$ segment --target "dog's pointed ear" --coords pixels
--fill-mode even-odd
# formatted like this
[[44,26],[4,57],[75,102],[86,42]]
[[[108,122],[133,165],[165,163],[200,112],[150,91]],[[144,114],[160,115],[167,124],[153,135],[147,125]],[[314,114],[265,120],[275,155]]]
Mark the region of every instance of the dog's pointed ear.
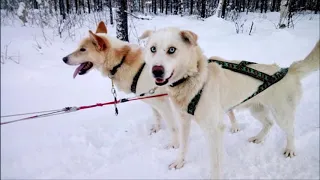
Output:
[[107,28],[104,22],[102,21],[100,21],[97,27],[96,32],[97,33],[103,33],[107,34]]
[[107,47],[106,48],[106,43],[102,38],[95,34],[90,30],[89,29],[90,38],[95,46],[96,46],[99,51],[102,51],[106,49]]
[[147,30],[138,38],[140,39],[144,39],[150,36],[153,32],[151,30]]
[[193,32],[188,30],[182,30],[181,32],[180,30],[180,35],[184,42],[191,45],[197,45],[198,36]]

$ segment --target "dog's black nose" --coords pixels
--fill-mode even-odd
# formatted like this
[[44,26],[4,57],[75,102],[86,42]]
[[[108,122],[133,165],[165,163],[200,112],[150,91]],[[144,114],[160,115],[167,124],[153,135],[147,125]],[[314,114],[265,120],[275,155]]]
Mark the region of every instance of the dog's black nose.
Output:
[[164,68],[163,66],[153,66],[152,71],[153,76],[156,78],[163,78],[165,69]]
[[63,60],[66,64],[68,61],[68,56],[64,57],[63,56]]

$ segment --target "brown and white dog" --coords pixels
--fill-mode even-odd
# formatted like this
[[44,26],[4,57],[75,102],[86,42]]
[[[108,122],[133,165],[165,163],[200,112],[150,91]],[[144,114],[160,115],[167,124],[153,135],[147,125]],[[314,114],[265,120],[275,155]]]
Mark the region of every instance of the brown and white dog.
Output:
[[[167,91],[173,103],[176,110],[180,114],[181,132],[180,150],[177,159],[171,165],[172,168],[179,168],[183,166],[188,144],[188,139],[190,128],[190,122],[193,117],[204,132],[209,147],[211,167],[211,178],[215,179],[220,178],[221,168],[223,153],[223,135],[224,131],[223,114],[237,105],[256,91],[262,82],[243,74],[237,73],[227,69],[224,69],[216,63],[212,63],[208,64],[208,58],[204,56],[197,42],[197,35],[191,31],[174,28],[164,28],[153,32],[149,30],[144,32],[141,38],[145,38],[149,37],[145,49],[145,60],[149,68],[149,74],[154,77],[154,81],[158,86],[167,87]],[[295,156],[294,129],[294,116],[296,108],[302,94],[301,83],[301,79],[310,73],[319,70],[320,46],[318,41],[315,47],[307,57],[303,60],[295,62],[289,67],[288,72],[282,79],[254,97],[235,108],[248,108],[253,116],[263,124],[262,130],[255,136],[248,140],[257,143],[261,142],[269,131],[273,124],[272,119],[275,119],[277,123],[287,136],[287,142],[284,154],[287,158]],[[247,65],[247,66],[270,75],[279,71],[280,67],[276,65],[256,64]],[[194,113],[190,113],[190,105],[200,92],[201,94]],[[216,57],[211,58],[229,62],[239,63],[239,61],[229,61]]]
[[[144,93],[155,87],[152,77],[148,73],[146,68],[142,68],[144,62],[142,54],[142,48],[137,45],[132,44],[107,35],[107,29],[104,23],[100,21],[95,33],[89,30],[89,36],[83,40],[75,51],[63,58],[63,60],[66,64],[78,66],[75,71],[73,77],[75,78],[78,74],[81,75],[85,74],[90,70],[94,68],[101,71],[102,75],[112,78],[116,87],[120,90],[126,93],[132,93],[131,88],[134,78],[140,69],[141,67],[142,70],[140,76],[136,82],[135,93],[137,94]],[[157,98],[142,100],[149,104],[152,108],[155,121],[151,130],[150,134],[155,133],[160,130],[161,124],[161,117],[165,120],[168,128],[171,134],[171,141],[166,148],[179,148],[178,128],[176,126],[175,117],[168,97],[160,97]],[[166,93],[164,88],[157,88],[156,93]]]
[[[117,88],[122,91],[128,93],[132,93],[131,87],[133,83],[134,78],[141,69],[142,71],[137,81],[135,94],[147,92],[156,86],[152,77],[148,72],[146,67],[141,67],[144,63],[143,51],[142,47],[118,39],[107,35],[107,29],[104,23],[100,21],[95,33],[89,30],[89,36],[83,40],[75,51],[63,58],[64,62],[69,65],[76,65],[78,66],[75,71],[73,77],[75,78],[78,74],[81,75],[85,74],[93,68],[95,68],[102,72],[103,75],[112,78]],[[142,100],[149,104],[152,108],[155,120],[155,122],[150,133],[160,131],[161,117],[165,120],[168,128],[171,133],[171,141],[167,147],[178,148],[179,144],[178,129],[175,122],[174,113],[168,97],[163,97],[157,98]],[[235,121],[232,111],[229,115],[232,126],[231,131],[236,133],[239,129]],[[165,88],[161,87],[156,90],[156,93],[166,93]]]

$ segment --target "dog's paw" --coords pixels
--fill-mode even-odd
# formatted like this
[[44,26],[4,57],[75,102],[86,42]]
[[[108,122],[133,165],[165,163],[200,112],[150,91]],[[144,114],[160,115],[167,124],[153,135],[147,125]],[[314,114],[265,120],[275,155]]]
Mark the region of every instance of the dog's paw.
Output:
[[263,138],[255,136],[250,138],[249,137],[248,141],[254,143],[258,144],[262,142],[263,140]]
[[284,152],[284,155],[287,159],[287,157],[294,158],[292,157],[296,156],[296,154],[294,150],[290,149],[286,149]]
[[231,133],[236,133],[240,131],[240,128],[237,126],[235,125],[231,127]]
[[150,135],[154,133],[157,133],[161,128],[159,124],[154,124],[152,128],[150,130]]
[[179,169],[183,167],[185,162],[184,159],[177,159],[177,160],[170,164],[169,167],[170,171],[172,169]]
[[179,147],[179,143],[171,143],[167,145],[166,144],[165,149],[178,149]]

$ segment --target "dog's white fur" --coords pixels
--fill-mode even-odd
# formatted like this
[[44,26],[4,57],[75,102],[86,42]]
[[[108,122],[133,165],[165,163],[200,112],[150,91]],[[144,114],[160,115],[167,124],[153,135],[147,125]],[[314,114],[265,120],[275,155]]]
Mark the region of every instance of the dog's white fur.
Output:
[[[224,131],[223,114],[231,108],[236,105],[256,91],[262,82],[242,74],[227,70],[215,63],[207,63],[208,58],[204,56],[200,48],[197,44],[197,35],[191,31],[181,30],[177,28],[165,28],[154,32],[148,31],[141,36],[143,38],[149,37],[147,43],[144,53],[146,63],[150,66],[149,73],[152,74],[152,67],[156,65],[164,67],[165,71],[164,79],[170,78],[166,86],[171,99],[180,115],[181,130],[180,130],[182,138],[180,142],[180,148],[177,159],[169,166],[173,168],[180,168],[183,166],[188,144],[188,139],[190,128],[190,122],[193,117],[203,131],[210,149],[211,171],[211,178],[220,178],[221,168],[223,153],[223,135]],[[287,144],[284,153],[286,157],[292,157],[295,155],[294,130],[294,116],[297,105],[301,97],[302,92],[300,80],[310,73],[319,69],[319,62],[320,46],[318,41],[317,45],[304,60],[295,62],[290,66],[287,75],[280,81],[246,102],[236,107],[237,109],[248,108],[253,116],[261,122],[263,126],[262,130],[255,136],[248,140],[257,143],[261,142],[268,133],[273,124],[272,119],[275,119],[277,123],[287,135]],[[248,66],[271,75],[278,71],[281,68],[275,64],[271,65],[261,64],[248,65]],[[203,86],[204,86],[201,98],[197,106],[194,117],[187,113],[187,107],[190,102]],[[186,76],[190,77],[184,83],[174,87],[167,86]],[[172,54],[167,54],[169,47],[175,47],[176,51]],[[153,46],[157,48],[155,54],[149,50]],[[213,59],[228,61],[218,57],[212,57]]]

